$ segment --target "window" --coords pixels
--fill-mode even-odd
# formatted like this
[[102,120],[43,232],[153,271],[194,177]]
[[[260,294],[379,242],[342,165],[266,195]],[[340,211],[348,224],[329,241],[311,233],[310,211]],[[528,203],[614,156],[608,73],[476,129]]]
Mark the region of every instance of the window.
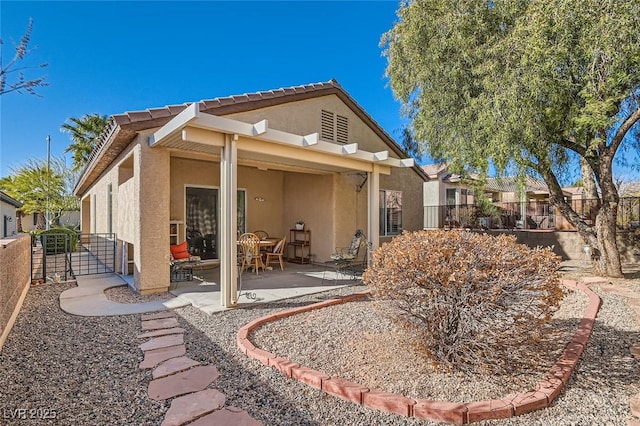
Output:
[[456,205],[458,204],[456,198],[456,189],[454,188],[447,188],[446,191],[446,205]]
[[97,197],[94,193],[92,199],[93,203],[91,228],[92,226],[91,232],[96,233],[97,231],[96,221],[97,209]]
[[323,109],[321,112],[321,139],[337,142],[343,144],[347,144],[349,140],[348,127],[348,118]]
[[468,193],[467,189],[463,189],[465,188],[461,189],[460,202],[461,205],[465,205],[469,204],[468,201]]
[[380,236],[386,236],[397,235],[401,233],[402,229],[402,191],[384,190],[380,190]]
[[113,232],[112,223],[112,184],[110,183],[108,184],[107,193],[107,233],[111,234]]
[[38,217],[39,213],[33,213],[33,224],[35,227],[38,223]]

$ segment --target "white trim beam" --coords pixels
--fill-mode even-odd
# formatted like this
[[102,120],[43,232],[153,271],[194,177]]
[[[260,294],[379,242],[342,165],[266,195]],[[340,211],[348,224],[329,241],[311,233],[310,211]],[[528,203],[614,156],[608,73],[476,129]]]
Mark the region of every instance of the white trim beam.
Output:
[[200,115],[198,103],[192,103],[175,117],[172,119],[149,137],[149,146],[153,147],[154,146],[170,136],[170,135],[175,134],[181,131],[183,127],[197,119]]
[[305,135],[303,138],[303,146],[308,146],[317,145],[319,141],[319,134],[317,133],[311,133],[313,134]]
[[221,133],[215,132],[210,131],[199,128],[191,127],[189,126],[184,128],[181,133],[181,137],[182,141],[187,142],[192,142],[211,146],[224,147],[225,143],[225,135]]
[[297,147],[305,147],[311,150],[341,156],[346,155],[370,163],[374,163],[395,167],[410,167],[414,166],[414,160],[410,158],[402,159],[390,158],[387,150],[374,153],[358,149],[358,143],[342,145],[320,140],[317,133],[303,136],[269,128],[267,119],[254,124],[247,123],[232,119],[204,113],[200,113],[197,102],[189,106],[168,123],[153,134],[149,139],[149,144],[153,146],[169,139],[171,135],[178,133],[186,126],[206,130],[249,137],[273,143]]
[[255,136],[263,134],[268,130],[268,121],[269,120],[265,119],[259,122],[254,124],[253,127],[253,135]]
[[342,154],[350,155],[355,154],[358,150],[358,144],[356,143],[350,143],[352,144],[343,145],[342,148]]
[[389,151],[387,150],[383,150],[385,151],[380,151],[373,154],[374,158],[374,161],[378,162],[386,160],[389,158]]

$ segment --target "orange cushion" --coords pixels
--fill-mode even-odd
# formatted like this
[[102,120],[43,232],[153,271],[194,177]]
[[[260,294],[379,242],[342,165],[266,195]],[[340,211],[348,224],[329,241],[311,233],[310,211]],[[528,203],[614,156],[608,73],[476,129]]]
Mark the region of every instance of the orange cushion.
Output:
[[183,243],[176,245],[170,245],[170,247],[171,253],[174,259],[183,259],[191,257],[188,251],[187,243],[185,240]]

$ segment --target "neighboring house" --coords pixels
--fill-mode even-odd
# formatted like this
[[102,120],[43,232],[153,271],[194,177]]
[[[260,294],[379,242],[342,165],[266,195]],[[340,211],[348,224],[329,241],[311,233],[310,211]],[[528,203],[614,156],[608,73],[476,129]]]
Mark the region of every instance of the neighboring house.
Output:
[[[63,211],[61,215],[59,220],[60,226],[68,227],[76,229],[79,229],[80,225],[80,211]],[[38,221],[38,217],[41,213],[33,213],[31,214],[22,216],[21,225],[22,223],[22,232],[29,232],[37,229]]]
[[459,206],[474,205],[473,191],[465,184],[461,180],[461,176],[448,171],[447,166],[443,164],[434,164],[421,167],[430,180],[423,184],[424,215],[424,228],[428,229],[441,228],[447,226],[452,226],[460,222],[460,216],[463,214]]
[[0,190],[0,217],[2,217],[2,228],[0,237],[6,237],[16,235],[17,231],[17,210],[22,207],[22,203],[17,201],[5,193]]
[[[549,229],[574,229],[549,202],[549,191],[546,182],[527,176],[522,185],[513,177],[488,178],[484,188],[485,195],[493,204],[496,210],[492,213],[480,213],[474,204],[473,190],[463,182],[460,176],[449,172],[446,165],[428,165],[422,167],[430,180],[424,184],[424,225],[425,229],[464,226],[492,228]],[[563,189],[565,198],[579,214],[582,214],[587,221],[593,220],[592,216],[596,210],[593,200],[586,200],[583,187],[568,187]]]
[[[422,229],[422,186],[427,177],[379,125],[334,80],[328,82],[235,96],[114,115],[76,185],[75,194],[81,198],[82,232],[117,234],[118,271],[133,273],[135,288],[142,293],[165,291],[169,286],[169,242],[189,241],[190,251],[220,265],[222,305],[231,306],[236,303],[237,269],[237,236],[242,232],[263,229],[273,236],[287,236],[288,242],[297,235],[290,231],[297,219],[303,219],[310,236],[309,258],[316,262],[326,261],[335,248],[348,245],[356,229],[362,228],[374,247],[404,230]],[[287,255],[292,255],[293,245]]]

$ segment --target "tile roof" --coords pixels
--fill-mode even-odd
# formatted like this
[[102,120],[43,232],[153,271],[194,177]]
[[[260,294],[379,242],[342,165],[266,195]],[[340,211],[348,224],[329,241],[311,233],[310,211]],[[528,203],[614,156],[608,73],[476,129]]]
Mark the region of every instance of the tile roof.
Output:
[[[390,149],[402,157],[406,156],[402,149],[391,137],[340,85],[336,80],[332,79],[328,81],[272,90],[222,97],[199,101],[200,111],[217,115],[224,115],[253,110],[275,105],[333,94],[337,96],[359,116],[382,140],[386,141]],[[192,103],[187,103],[137,111],[131,111],[113,115],[110,119],[109,125],[101,135],[78,181],[74,193],[82,194],[88,187],[126,147],[133,139],[138,131],[163,126]],[[426,176],[420,167],[414,165],[414,170],[426,180]]]
[[22,207],[23,205],[22,203],[14,199],[4,192],[0,190],[0,201],[4,202],[18,208]]
[[[519,187],[518,182],[516,177],[498,177],[496,178],[488,178],[485,186],[486,190],[500,192],[519,192]],[[526,192],[549,192],[546,183],[538,179],[526,175],[525,180],[525,188]]]
[[427,175],[432,179],[433,179],[437,178],[438,174],[447,168],[445,164],[429,164],[431,165],[426,165],[422,166],[422,168]]

